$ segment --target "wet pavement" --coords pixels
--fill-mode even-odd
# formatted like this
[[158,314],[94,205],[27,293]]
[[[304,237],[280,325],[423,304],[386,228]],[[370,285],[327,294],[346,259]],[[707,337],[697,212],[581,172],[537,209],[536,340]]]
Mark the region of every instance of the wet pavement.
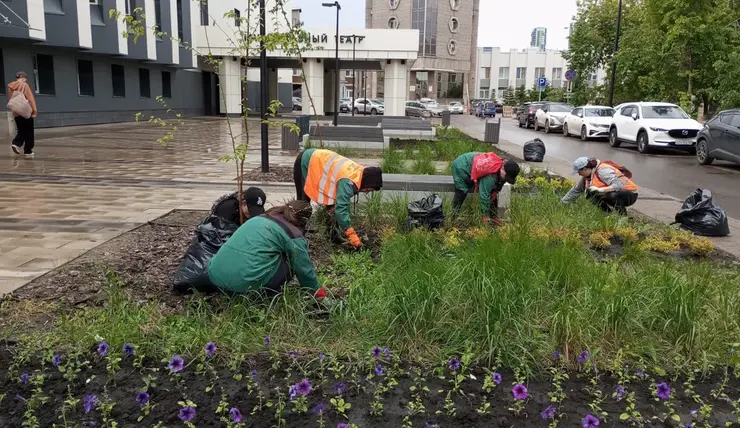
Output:
[[[536,132],[532,129],[519,128],[516,121],[510,118],[502,118],[501,139],[522,146],[531,139],[540,138],[546,145],[548,157],[552,157],[570,162],[581,156],[586,156],[612,160],[625,166],[631,170],[638,185],[683,200],[697,188],[709,188],[713,193],[715,202],[727,211],[729,217],[740,218],[740,166],[716,160],[714,165],[706,166],[698,165],[693,155],[672,151],[659,152],[647,155],[640,154],[634,146],[627,145],[617,149],[611,148],[605,139],[584,142],[575,136],[567,138],[560,134],[546,134],[542,131]],[[482,134],[484,127],[483,121],[472,116],[465,115],[452,117],[452,125]]]

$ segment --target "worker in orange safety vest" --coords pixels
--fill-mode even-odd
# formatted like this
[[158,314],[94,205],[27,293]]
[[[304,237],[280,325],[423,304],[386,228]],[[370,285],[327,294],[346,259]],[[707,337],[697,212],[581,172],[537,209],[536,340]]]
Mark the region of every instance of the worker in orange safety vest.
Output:
[[309,200],[328,207],[333,211],[338,225],[351,245],[356,248],[362,247],[362,242],[350,221],[350,205],[353,198],[360,192],[365,193],[380,190],[383,184],[381,168],[375,167],[366,167],[357,163],[330,150],[318,149],[308,149],[298,155],[294,165],[294,178],[296,189],[297,199]]
[[638,187],[632,180],[632,173],[626,168],[611,161],[601,160],[594,158],[580,157],[573,162],[573,172],[581,177],[569,192],[560,201],[564,203],[570,203],[582,194],[586,192],[586,197],[606,212],[616,211],[621,214],[626,214],[626,208],[634,204],[638,198]]

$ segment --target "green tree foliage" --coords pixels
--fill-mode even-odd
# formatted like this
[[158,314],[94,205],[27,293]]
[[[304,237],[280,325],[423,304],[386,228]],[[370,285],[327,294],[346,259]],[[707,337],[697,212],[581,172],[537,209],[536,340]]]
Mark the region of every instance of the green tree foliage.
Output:
[[509,106],[514,106],[518,104],[516,93],[513,87],[509,87],[506,91],[506,93],[503,102],[504,100],[504,105]]
[[517,105],[519,105],[525,102],[529,101],[526,89],[524,85],[517,87],[515,91],[515,97]]
[[[689,111],[695,111],[702,102],[707,109],[710,105],[737,106],[732,82],[725,83],[726,76],[736,74],[737,64],[733,58],[740,47],[740,32],[735,24],[740,16],[738,0],[623,0],[622,36],[617,61],[614,103],[639,100],[669,101],[679,103]],[[601,97],[608,98],[608,88],[588,88],[588,75],[603,67],[610,77],[613,57],[618,0],[580,0],[569,42],[569,49],[564,55],[577,74],[571,99],[574,104],[592,102]]]

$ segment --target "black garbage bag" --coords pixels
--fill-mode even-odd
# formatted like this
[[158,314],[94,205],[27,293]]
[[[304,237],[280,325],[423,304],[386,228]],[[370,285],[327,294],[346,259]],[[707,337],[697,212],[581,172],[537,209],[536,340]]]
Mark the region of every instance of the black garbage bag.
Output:
[[523,151],[524,160],[531,162],[543,162],[546,152],[546,148],[544,142],[538,138],[529,141],[524,144]]
[[186,292],[192,289],[204,292],[217,290],[208,277],[208,263],[221,247],[238,229],[239,225],[215,215],[210,215],[197,226],[195,235],[174,277],[173,284],[174,290],[178,292]]
[[729,235],[730,231],[728,221],[728,217],[723,209],[713,203],[711,190],[699,188],[690,195],[685,201],[681,209],[675,216],[675,223],[680,224],[681,228],[688,230],[695,234],[700,236],[721,237]]
[[445,218],[442,205],[442,200],[437,194],[432,194],[422,199],[408,203],[408,216],[406,220],[406,226],[408,230],[421,227],[431,230],[443,227]]

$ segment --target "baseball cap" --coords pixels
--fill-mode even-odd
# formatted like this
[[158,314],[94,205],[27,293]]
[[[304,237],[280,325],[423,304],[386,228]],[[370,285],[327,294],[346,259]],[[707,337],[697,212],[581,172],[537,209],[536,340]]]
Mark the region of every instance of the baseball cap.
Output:
[[244,204],[248,207],[250,217],[261,215],[265,212],[264,206],[266,202],[266,196],[264,192],[259,188],[255,187],[251,187],[246,189],[243,193],[243,200]]
[[508,183],[514,185],[517,177],[520,172],[520,166],[514,161],[510,160],[506,160],[504,163],[503,168],[506,174],[504,180]]
[[573,163],[573,174],[578,174],[579,171],[584,168],[588,166],[589,158],[587,157],[578,157]]

